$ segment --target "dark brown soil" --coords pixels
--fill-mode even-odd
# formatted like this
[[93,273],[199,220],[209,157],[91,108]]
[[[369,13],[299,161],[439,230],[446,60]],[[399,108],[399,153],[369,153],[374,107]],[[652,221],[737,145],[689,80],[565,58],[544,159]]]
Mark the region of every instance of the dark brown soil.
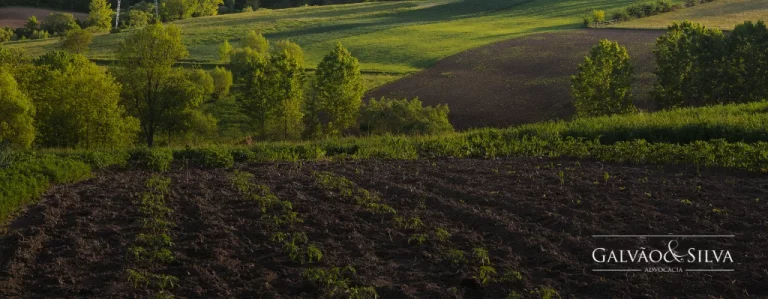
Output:
[[[768,179],[767,175],[717,170],[698,170],[675,167],[616,165],[558,159],[525,158],[496,160],[438,160],[248,165],[237,168],[255,174],[255,183],[268,185],[281,200],[289,200],[304,222],[298,226],[325,253],[321,263],[303,265],[290,261],[280,248],[268,240],[272,232],[255,202],[241,199],[228,179],[233,170],[177,170],[166,174],[173,179],[169,205],[174,209],[173,250],[176,260],[163,269],[181,279],[172,293],[179,298],[314,298],[324,295],[300,275],[305,268],[353,265],[358,270],[351,283],[358,286],[374,286],[382,298],[503,298],[513,291],[525,297],[535,297],[531,292],[549,285],[564,298],[658,298],[662,297],[723,298],[768,297],[768,258]],[[8,234],[0,237],[0,297],[78,297],[101,298],[141,297],[145,294],[129,285],[124,271],[132,265],[127,252],[140,228],[137,202],[149,173],[140,171],[108,172],[81,184],[56,187],[12,224]],[[653,241],[633,238],[604,240],[591,237],[597,234],[735,234],[733,239],[685,239],[697,248],[731,250],[734,273],[598,273],[591,270],[605,266],[592,263],[591,252],[597,247],[625,248],[658,247]],[[394,227],[391,215],[374,215],[324,189],[312,176],[312,171],[328,171],[347,178],[378,195],[404,218],[420,217],[430,237],[424,245],[409,244],[408,239],[416,231]],[[448,248],[461,249],[470,259],[473,248],[488,248],[491,262],[500,274],[514,269],[522,274],[523,282],[479,285],[472,277],[477,275],[477,263],[454,267],[443,257]],[[453,234],[449,241],[437,241],[431,232],[440,226]],[[715,265],[695,265],[710,268]]]
[[[47,9],[26,7],[0,7],[0,27],[8,26],[12,28],[16,28],[23,27],[26,23],[29,17],[36,16],[41,23],[46,17],[52,13],[59,12],[59,11]],[[89,16],[84,13],[67,12],[74,15],[76,19],[84,20]]]
[[636,80],[633,91],[636,104],[641,109],[653,110],[654,106],[650,103],[649,92],[655,78],[652,72],[655,65],[652,50],[655,41],[664,31],[652,30],[591,29],[565,31],[554,33],[537,34],[501,42],[467,51],[442,60],[427,70],[382,86],[369,92],[366,98],[393,97],[418,97],[427,105],[447,104],[450,109],[450,122],[458,129],[482,127],[499,127],[557,119],[569,119],[574,113],[570,91],[570,76],[576,73],[577,66],[601,38],[616,41],[627,48],[634,63]]

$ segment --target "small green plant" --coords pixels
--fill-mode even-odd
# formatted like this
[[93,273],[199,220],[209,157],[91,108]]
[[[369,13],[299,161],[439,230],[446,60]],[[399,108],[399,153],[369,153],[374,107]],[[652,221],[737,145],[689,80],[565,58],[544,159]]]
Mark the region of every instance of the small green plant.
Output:
[[411,244],[415,244],[419,245],[423,244],[426,240],[427,239],[427,235],[425,234],[414,234],[408,239],[408,243]]
[[687,205],[691,205],[692,203],[693,202],[687,199],[682,199],[681,202],[682,204]]
[[564,173],[563,171],[559,171],[558,176],[559,174],[560,184],[563,185],[564,185]]
[[446,259],[451,262],[451,264],[455,266],[466,263],[467,261],[465,257],[464,252],[458,249],[448,249],[445,253],[445,259]]
[[611,177],[606,171],[603,175],[604,182],[607,183],[608,181]]
[[712,211],[713,212],[720,215],[726,214],[726,211],[723,209],[713,208]]
[[481,265],[490,265],[490,260],[487,249],[482,248],[474,248],[473,251],[473,256],[480,264]]
[[435,229],[435,235],[438,241],[444,242],[450,239],[451,235],[448,231],[440,227],[439,227]]
[[253,179],[254,175],[250,173],[238,170],[235,170],[231,176],[231,180],[234,187],[242,194],[246,194],[250,192],[252,187],[251,179]]
[[557,298],[561,298],[559,294],[554,288],[550,287],[541,287],[539,288],[531,291],[531,295],[532,294],[540,295],[541,299],[552,299],[556,296]]
[[481,284],[481,285],[485,286],[493,282],[494,280],[493,276],[497,274],[497,272],[495,268],[491,266],[485,265],[479,267],[478,275],[473,278],[477,279]]
[[521,281],[523,280],[523,277],[521,273],[517,271],[511,270],[507,270],[498,281],[511,283]]
[[337,297],[342,296],[352,298],[378,298],[378,294],[373,287],[350,287],[350,280],[347,276],[356,274],[355,269],[349,265],[343,268],[336,267],[326,270],[318,268],[311,268],[304,271],[303,276],[309,280],[314,285],[320,288],[324,291],[326,297]]

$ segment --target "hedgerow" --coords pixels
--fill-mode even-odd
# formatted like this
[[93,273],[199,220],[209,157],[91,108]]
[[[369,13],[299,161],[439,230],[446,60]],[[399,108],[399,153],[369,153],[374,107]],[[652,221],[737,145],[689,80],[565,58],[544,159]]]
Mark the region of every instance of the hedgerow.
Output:
[[158,171],[166,171],[170,169],[174,157],[172,149],[162,148],[155,148],[151,149],[145,148],[141,148],[131,152],[129,160],[129,163],[137,167],[149,170]]
[[235,161],[234,160],[232,151],[224,148],[189,148],[182,150],[176,151],[172,154],[176,160],[187,160],[192,163],[204,168],[229,168],[233,166]]

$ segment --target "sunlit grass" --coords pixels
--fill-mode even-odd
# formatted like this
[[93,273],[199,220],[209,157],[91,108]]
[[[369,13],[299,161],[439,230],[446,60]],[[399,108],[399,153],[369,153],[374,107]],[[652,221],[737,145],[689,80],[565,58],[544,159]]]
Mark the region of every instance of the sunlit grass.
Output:
[[[618,9],[634,2],[633,0],[569,0],[543,0],[537,1],[509,0],[462,1],[458,0],[429,0],[425,1],[383,2],[276,10],[260,10],[253,12],[192,19],[175,22],[182,30],[185,42],[191,54],[190,60],[209,63],[216,62],[218,45],[226,39],[236,45],[238,40],[247,30],[255,29],[265,33],[268,38],[274,40],[288,38],[304,47],[308,67],[314,67],[336,42],[343,42],[360,61],[363,70],[396,73],[404,73],[421,70],[448,56],[473,48],[495,42],[533,33],[578,28],[581,21],[580,17],[594,8],[607,9]],[[126,32],[119,34],[103,35],[95,38],[88,55],[92,58],[109,59],[117,43],[131,33]],[[31,55],[39,55],[56,47],[56,40],[10,43],[8,46],[22,48]]]
[[717,1],[703,4],[693,7],[655,16],[633,20],[628,22],[619,23],[612,27],[623,28],[646,28],[661,29],[666,27],[676,21],[682,21],[687,20],[702,24],[708,27],[719,28],[725,30],[733,29],[735,25],[740,24],[747,20],[752,21],[763,20],[768,22],[768,0],[719,0]]

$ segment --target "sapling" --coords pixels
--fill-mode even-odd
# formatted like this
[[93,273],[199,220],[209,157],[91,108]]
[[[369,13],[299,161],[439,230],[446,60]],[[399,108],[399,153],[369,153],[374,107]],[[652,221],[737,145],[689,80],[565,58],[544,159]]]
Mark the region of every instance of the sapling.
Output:
[[450,261],[454,266],[461,264],[466,263],[466,259],[464,255],[464,252],[458,249],[450,249],[445,252],[446,259]]
[[482,248],[474,248],[473,251],[473,255],[478,262],[482,265],[490,265],[490,261],[489,257],[488,252],[486,249]]
[[481,285],[485,286],[494,281],[493,276],[497,273],[496,269],[491,266],[485,266],[480,266],[478,276],[474,277],[481,283]]
[[426,240],[427,239],[427,235],[425,234],[414,234],[408,239],[408,243],[414,243],[418,245],[419,245],[423,244]]
[[442,228],[439,227],[435,229],[435,233],[436,237],[439,241],[444,242],[448,240],[451,236],[451,234],[446,230]]

